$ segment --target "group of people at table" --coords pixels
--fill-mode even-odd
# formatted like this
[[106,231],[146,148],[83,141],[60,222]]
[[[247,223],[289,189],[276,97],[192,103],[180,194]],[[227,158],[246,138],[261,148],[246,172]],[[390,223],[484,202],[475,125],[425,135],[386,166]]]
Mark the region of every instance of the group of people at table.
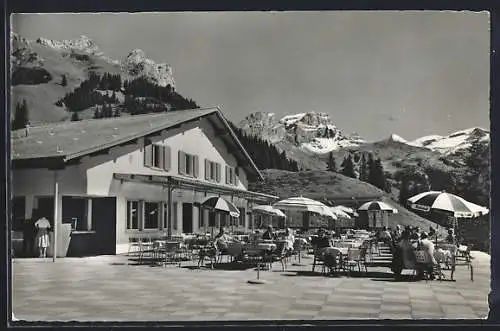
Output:
[[400,276],[403,269],[414,269],[418,278],[422,278],[426,275],[430,280],[435,279],[436,275],[436,266],[443,262],[447,266],[453,263],[452,259],[457,253],[461,253],[467,256],[469,247],[459,244],[456,237],[453,229],[448,229],[446,238],[442,239],[435,230],[431,226],[429,232],[422,231],[417,227],[410,227],[408,226],[403,229],[398,225],[394,231],[384,228],[378,234],[378,240],[387,243],[391,249],[393,257],[391,269],[397,277]]

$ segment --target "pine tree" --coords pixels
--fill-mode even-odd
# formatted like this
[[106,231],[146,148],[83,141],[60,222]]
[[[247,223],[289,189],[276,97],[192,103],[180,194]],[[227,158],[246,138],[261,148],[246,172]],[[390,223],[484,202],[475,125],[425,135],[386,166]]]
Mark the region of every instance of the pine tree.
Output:
[[367,164],[366,160],[365,153],[362,153],[359,166],[359,180],[366,182],[368,179],[367,168]]
[[80,121],[80,119],[78,113],[75,111],[72,112],[71,121]]
[[336,164],[335,159],[332,152],[330,152],[329,155],[329,157],[327,165],[327,170],[331,172],[337,172],[337,168]]
[[356,175],[354,169],[354,164],[352,158],[353,157],[349,154],[344,160],[342,164],[341,174],[348,177],[355,178],[356,178]]
[[374,158],[372,153],[369,153],[368,155],[367,168],[367,182],[373,185],[375,185],[376,181],[376,176],[377,176],[375,168],[375,163]]
[[22,103],[17,103],[16,106],[16,110],[12,124],[12,130],[15,130],[25,128],[28,122],[28,108],[26,100],[23,100]]
[[61,86],[65,87],[66,85],[67,87],[67,82],[66,75],[63,74],[62,77]]
[[385,176],[380,158],[377,158],[374,162],[373,171],[374,175],[372,176],[374,181],[372,184],[380,189],[385,190],[386,188],[386,181]]
[[410,196],[409,188],[409,184],[408,180],[405,175],[402,180],[400,184],[399,201],[399,202],[402,206],[406,206],[407,202],[407,200]]

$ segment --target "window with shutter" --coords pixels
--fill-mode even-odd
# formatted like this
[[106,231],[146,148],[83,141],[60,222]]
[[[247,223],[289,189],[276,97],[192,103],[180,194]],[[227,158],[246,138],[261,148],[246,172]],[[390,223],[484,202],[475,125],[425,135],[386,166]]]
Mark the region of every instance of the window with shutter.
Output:
[[145,145],[144,152],[144,166],[149,167],[151,167],[153,162],[153,145],[149,144],[147,145]]
[[199,171],[199,159],[197,155],[195,155],[192,157],[193,161],[193,175],[196,179],[198,177]]
[[205,178],[206,180],[210,180],[211,178],[211,162],[207,159],[205,159]]
[[230,177],[229,172],[229,167],[227,166],[225,166],[225,183],[228,184],[229,184]]
[[216,180],[219,184],[221,181],[221,166],[218,162],[216,165]]
[[163,168],[164,170],[169,171],[171,167],[171,150],[169,146],[163,146],[163,157],[164,155]]
[[164,150],[163,146],[159,145],[155,145],[154,152],[154,166],[158,168],[163,169],[164,167]]
[[178,154],[178,170],[179,174],[185,174],[186,164],[186,160],[185,153],[181,151],[179,151]]

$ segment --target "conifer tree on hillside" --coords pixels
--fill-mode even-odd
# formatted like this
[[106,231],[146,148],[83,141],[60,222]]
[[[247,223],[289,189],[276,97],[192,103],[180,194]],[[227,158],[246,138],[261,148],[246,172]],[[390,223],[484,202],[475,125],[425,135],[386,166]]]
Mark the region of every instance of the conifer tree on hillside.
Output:
[[369,153],[366,167],[367,175],[367,182],[373,185],[376,181],[375,177],[376,177],[375,163],[373,154],[371,153]]
[[368,179],[367,167],[367,163],[365,155],[365,153],[362,153],[360,160],[359,167],[359,180],[366,182]]
[[341,166],[341,174],[348,177],[355,178],[356,178],[356,175],[354,169],[354,164],[352,158],[352,157],[350,154],[345,157]]
[[373,170],[374,173],[373,178],[374,182],[370,184],[372,184],[380,189],[385,190],[387,189],[386,184],[385,174],[384,173],[382,164],[380,158],[378,158],[374,161]]
[[335,159],[332,152],[330,152],[329,155],[329,157],[327,165],[327,170],[331,172],[337,172],[337,168],[336,164]]
[[66,75],[63,74],[62,76],[61,85],[62,86],[64,87],[67,86],[67,82]]
[[23,100],[20,104],[19,101],[16,105],[16,111],[14,115],[14,118],[12,122],[12,130],[15,130],[25,128],[28,122],[29,115],[28,114],[29,112],[26,100]]

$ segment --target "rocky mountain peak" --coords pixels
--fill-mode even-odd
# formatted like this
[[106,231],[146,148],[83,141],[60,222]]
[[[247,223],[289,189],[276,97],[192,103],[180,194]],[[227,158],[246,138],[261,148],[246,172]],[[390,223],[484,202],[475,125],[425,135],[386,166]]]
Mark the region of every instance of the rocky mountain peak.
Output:
[[78,39],[64,40],[54,40],[42,37],[38,38],[35,42],[44,46],[56,49],[73,51],[77,51],[89,54],[100,54],[99,48],[93,40],[87,36],[81,35]]
[[158,63],[148,58],[143,50],[139,49],[134,49],[128,54],[122,62],[121,65],[123,71],[129,78],[145,77],[149,80],[161,86],[165,86],[169,85],[175,89],[175,82],[174,80],[171,66],[165,63]]
[[358,137],[345,136],[333,123],[327,113],[311,111],[302,113],[287,115],[277,121],[274,113],[257,112],[249,115],[238,125],[249,135],[256,136],[274,143],[278,143],[292,145],[306,152],[316,154],[324,154],[342,147],[350,147],[359,145],[363,141]]

